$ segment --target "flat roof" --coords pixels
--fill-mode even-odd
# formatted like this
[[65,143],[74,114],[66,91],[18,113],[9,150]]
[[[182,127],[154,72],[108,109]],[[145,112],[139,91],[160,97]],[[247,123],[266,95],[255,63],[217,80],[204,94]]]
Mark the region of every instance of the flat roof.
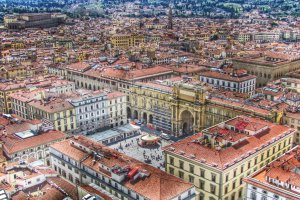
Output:
[[113,137],[116,137],[123,134],[119,132],[114,130],[106,130],[108,131],[100,132],[96,133],[92,135],[90,135],[86,136],[90,139],[97,141],[101,141],[106,140]]
[[124,132],[127,133],[140,129],[140,127],[131,124],[127,124],[123,126],[122,126],[112,129],[96,133],[92,135],[88,135],[87,137],[95,141],[102,141],[115,137],[122,135]]
[[15,133],[17,136],[23,139],[31,137],[35,135],[32,130],[28,130],[24,131]]

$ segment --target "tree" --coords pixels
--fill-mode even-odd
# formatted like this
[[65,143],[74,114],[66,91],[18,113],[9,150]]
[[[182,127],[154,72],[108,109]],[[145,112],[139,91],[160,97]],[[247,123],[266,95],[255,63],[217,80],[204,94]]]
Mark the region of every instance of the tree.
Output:
[[272,28],[273,27],[277,27],[278,25],[278,23],[274,21],[271,23]]
[[210,41],[218,40],[219,38],[217,34],[215,34],[210,37]]

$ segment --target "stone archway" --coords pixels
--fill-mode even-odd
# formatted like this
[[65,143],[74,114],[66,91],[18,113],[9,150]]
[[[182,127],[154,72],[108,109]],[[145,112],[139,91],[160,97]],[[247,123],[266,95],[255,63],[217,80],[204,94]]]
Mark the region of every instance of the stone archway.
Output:
[[186,110],[181,113],[181,127],[180,127],[182,131],[182,133],[183,135],[192,134],[194,130],[194,118],[191,112]]
[[153,115],[151,113],[149,116],[149,123],[152,124],[153,124]]
[[183,122],[182,126],[182,130],[184,134],[187,133],[188,129],[189,131],[188,123],[187,122]]
[[138,111],[136,110],[134,110],[133,115],[133,119],[138,119]]
[[128,106],[127,108],[127,118],[131,118],[132,116],[131,110]]
[[143,121],[146,125],[148,123],[147,118],[147,113],[144,112],[143,115]]
[[25,155],[20,158],[23,160],[27,160],[28,156],[26,155]]

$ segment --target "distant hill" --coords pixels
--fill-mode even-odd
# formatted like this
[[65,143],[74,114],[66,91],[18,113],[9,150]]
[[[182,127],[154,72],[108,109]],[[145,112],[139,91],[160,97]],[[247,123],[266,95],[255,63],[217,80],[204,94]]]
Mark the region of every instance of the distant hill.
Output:
[[[299,0],[171,0],[174,7],[174,15],[181,16],[193,15],[194,16],[217,17],[231,17],[236,18],[240,16],[245,12],[255,9],[268,15],[277,17],[290,15],[295,16],[300,16],[300,5]],[[53,0],[0,0],[0,12],[5,14],[9,13],[40,12],[55,12],[60,11],[70,13],[75,16],[89,15],[92,16],[101,16],[108,10],[128,2],[133,2],[137,3],[139,1],[133,0],[59,0],[61,1]],[[151,7],[159,6],[168,7],[170,0],[140,0],[140,6],[153,6]]]

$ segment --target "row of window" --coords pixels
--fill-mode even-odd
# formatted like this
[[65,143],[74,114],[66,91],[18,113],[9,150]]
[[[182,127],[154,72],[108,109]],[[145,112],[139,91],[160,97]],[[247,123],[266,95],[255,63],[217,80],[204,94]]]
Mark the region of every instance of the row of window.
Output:
[[[203,178],[210,179],[212,182],[216,182],[216,174],[212,173],[210,173],[210,177],[208,177],[208,176],[204,169],[200,169],[200,173],[199,176]],[[184,170],[186,171],[189,171],[190,173],[195,174],[195,166],[191,164],[189,164],[189,169],[187,170],[185,170],[184,163],[184,161],[180,160],[179,161],[179,166],[176,167],[180,167],[179,168]],[[169,157],[169,164],[175,166],[174,163],[174,158],[170,156]],[[172,167],[173,170],[172,171],[174,175],[174,170]]]
[[[252,189],[253,190],[250,195],[250,200],[259,200],[258,197],[257,192],[257,188],[253,186]],[[268,191],[264,190],[262,190],[262,194],[258,196],[261,196],[260,200],[267,200],[268,198]],[[273,199],[276,200],[274,199],[279,199],[279,195],[275,194],[273,194]]]
[[[94,109],[94,105],[91,105],[89,110],[87,106],[84,107],[84,109],[85,113],[86,112],[95,110]],[[96,109],[104,108],[105,106],[104,102],[103,104],[102,102],[102,106],[98,104],[96,104],[95,108],[96,106]],[[83,109],[79,108],[79,113],[82,113],[83,111]]]
[[[287,141],[287,139],[267,151],[267,152],[260,155],[260,168],[267,164],[271,161],[276,159],[275,154],[278,150],[279,151],[287,146],[287,144],[291,144],[291,139],[290,137]],[[251,165],[253,161],[254,160],[251,160],[246,164],[242,165],[237,169],[233,170],[232,174],[232,178],[235,178],[244,173],[245,170],[251,170],[247,172],[247,176],[251,174],[252,168],[253,168],[253,172],[257,170],[259,168],[255,167],[255,168],[252,167],[258,164],[259,157],[255,157],[254,161],[253,166]],[[179,169],[183,169],[178,171],[178,176],[183,179],[185,179],[185,176],[184,171],[188,171],[188,172],[196,175],[195,172],[195,166],[191,164],[188,165],[188,169],[186,169],[187,167],[182,160],[179,160],[179,166],[175,166],[174,159],[173,157],[169,156],[169,164],[179,168]],[[202,178],[216,182],[216,174],[212,173],[212,171],[209,175],[204,169],[200,169],[200,174],[198,175]],[[243,177],[245,176],[240,176],[237,183],[237,180],[232,181],[231,185],[233,190],[243,184]],[[205,186],[205,184],[204,180],[199,179],[199,188],[204,190]],[[192,175],[188,175],[188,179],[191,183],[195,184],[195,177]],[[215,186],[212,183],[210,186],[210,193],[215,194],[216,190]],[[175,174],[174,170],[175,170],[171,165],[168,169],[170,174]],[[229,175],[231,174],[227,173],[225,177],[225,183],[229,182]],[[228,193],[229,189],[229,185],[227,185],[224,189],[225,194]],[[267,159],[265,163],[261,161],[265,160],[263,159]],[[277,157],[279,157],[281,153],[278,153]],[[274,156],[270,159],[269,159],[272,154]],[[284,148],[283,153],[287,150],[285,149]]]
[[[95,173],[95,175],[97,178],[95,181],[92,177],[90,182],[94,182],[92,181],[96,182],[94,183],[100,186],[104,189],[108,191],[112,194],[115,193],[114,195],[118,195],[119,196],[116,191],[111,190],[110,188],[105,185],[101,183],[100,185],[99,180],[101,180],[110,186],[127,194],[135,199],[143,199],[143,198],[139,196],[139,195],[132,191],[127,188],[124,191],[123,186],[116,182],[114,182],[110,179],[103,176],[101,174]],[[55,165],[54,166],[55,171],[58,171],[58,173],[72,182],[74,182],[73,175],[75,174],[71,173],[67,174],[65,170]],[[73,168],[71,165],[67,165],[64,161],[60,161],[60,164],[63,166],[69,168],[67,169],[73,172],[73,171],[77,174],[79,174],[79,170],[78,169],[74,167],[74,171]],[[85,179],[87,178],[86,174],[85,173],[81,173],[81,177]],[[80,183],[78,178],[75,178],[75,183],[78,184]],[[88,170],[83,166],[83,170],[86,171]],[[122,200],[122,195],[120,195],[120,196]],[[65,156],[63,157],[68,157],[66,156]]]
[[240,87],[246,87],[251,86],[255,84],[255,79],[246,81],[239,84],[237,83],[233,82],[225,81],[211,78],[201,77],[201,81],[204,82],[210,83],[211,84],[215,84],[219,86],[238,88],[240,84]]

